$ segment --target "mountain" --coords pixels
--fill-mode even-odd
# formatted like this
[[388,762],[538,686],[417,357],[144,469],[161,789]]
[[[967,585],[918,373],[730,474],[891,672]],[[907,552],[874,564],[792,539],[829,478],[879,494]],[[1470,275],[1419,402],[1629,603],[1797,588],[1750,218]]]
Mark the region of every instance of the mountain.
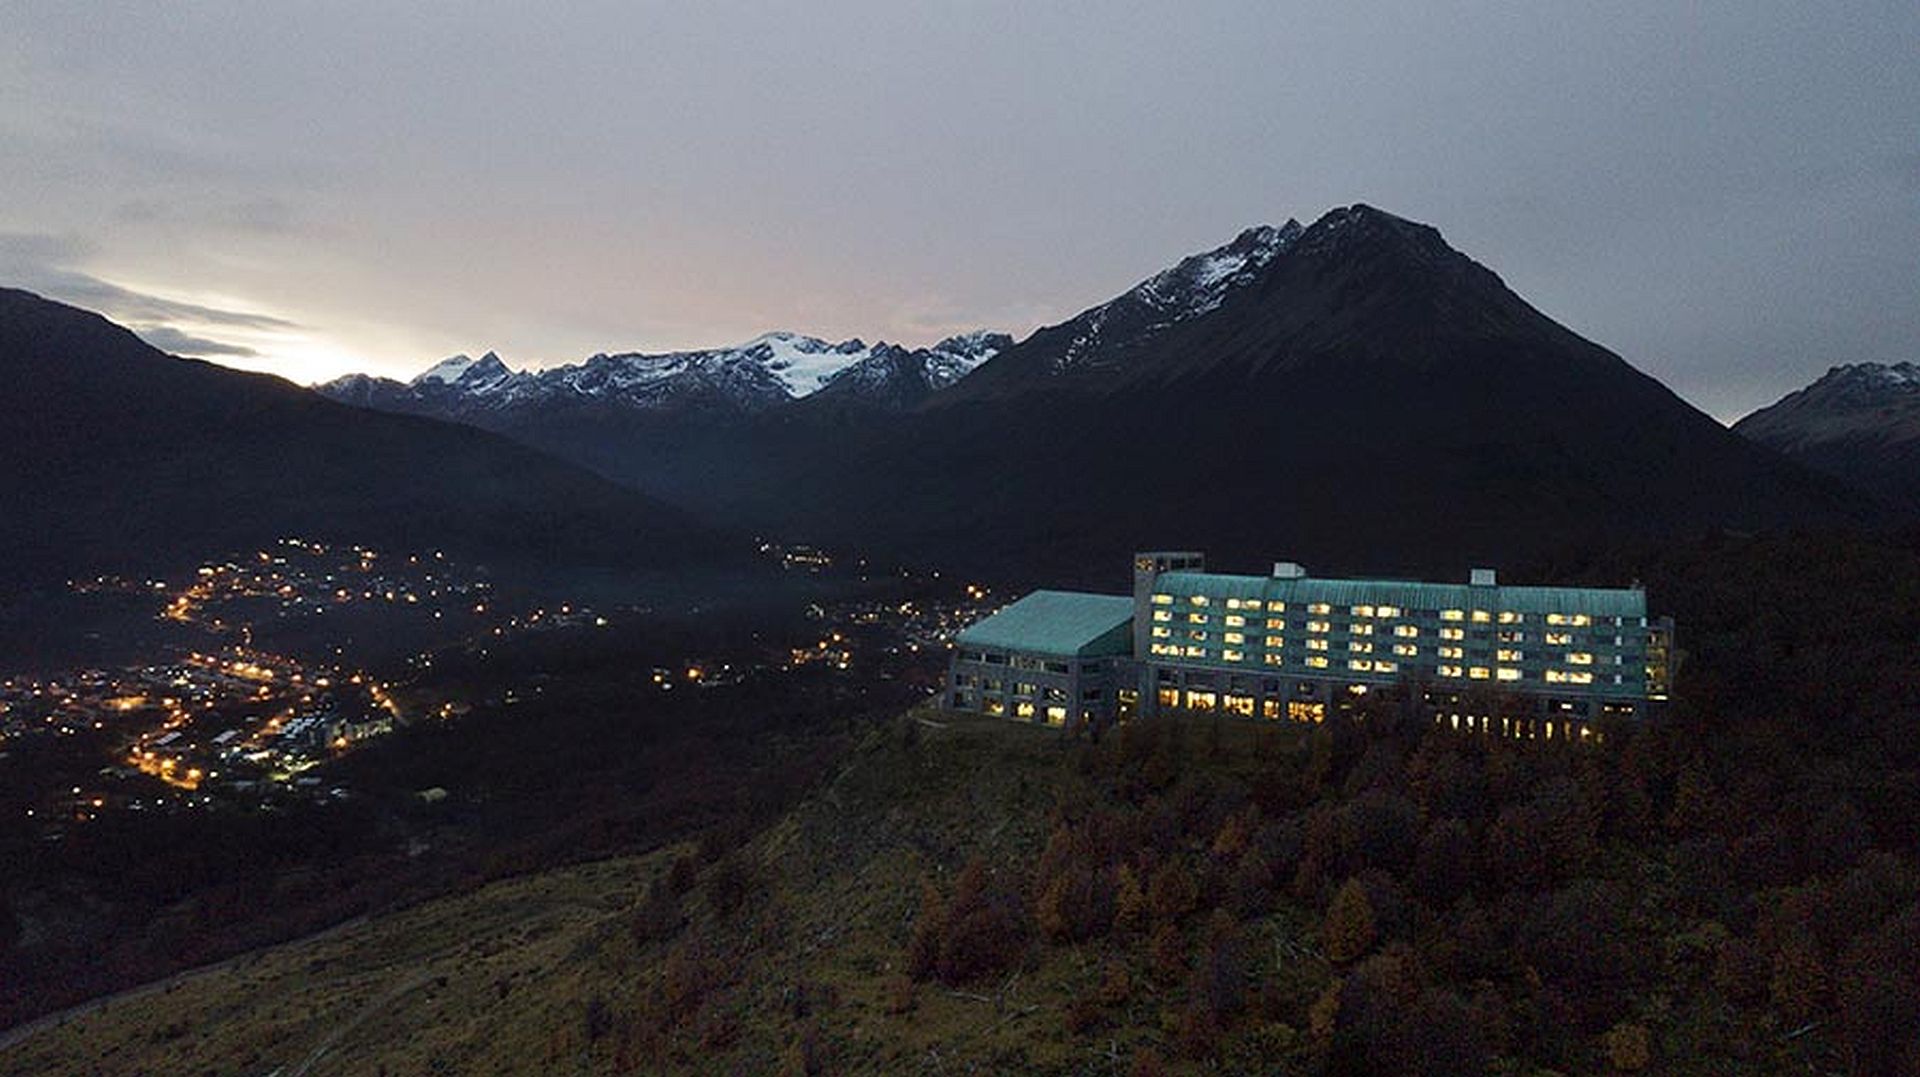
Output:
[[[0,437],[10,452],[0,483],[0,580],[30,584],[75,571],[174,567],[290,535],[453,551],[486,559],[538,561],[556,567],[670,567],[698,559],[722,559],[723,540],[682,512],[510,441],[472,428],[344,406],[274,377],[245,373],[161,353],[102,317],[19,290],[0,289]],[[483,359],[458,375],[472,379],[486,366]]]
[[929,348],[909,349],[883,342],[869,346],[857,338],[835,343],[793,333],[775,332],[734,347],[680,352],[597,354],[581,363],[515,373],[491,351],[477,361],[463,354],[442,360],[407,383],[355,374],[315,387],[324,395],[356,406],[452,419],[499,430],[522,430],[537,444],[540,427],[588,417],[635,412],[646,419],[697,415],[708,421],[763,413],[823,393],[839,406],[899,408],[914,404],[958,379],[1013,341],[1003,334],[981,332],[950,338]]
[[1738,421],[1734,431],[1816,469],[1840,477],[1910,513],[1920,512],[1920,364],[1905,362],[1893,364],[1863,363],[1836,366],[1811,384]]
[[1308,227],[1256,228],[1060,325],[1040,330],[906,413],[842,417],[836,425],[762,421],[745,430],[684,432],[652,443],[645,467],[595,463],[659,496],[759,531],[805,540],[881,545],[925,563],[1038,578],[1112,583],[1139,544],[1188,545],[1243,564],[1288,555],[1327,570],[1457,573],[1464,564],[1528,564],[1578,547],[1706,529],[1854,523],[1874,518],[1865,501],[1729,431],[1614,354],[1554,323],[1432,229],[1362,204],[1333,210]]
[[1247,229],[1228,245],[1186,258],[1116,298],[1084,312],[1064,323],[1039,330],[1022,344],[1018,362],[996,364],[946,400],[976,399],[1019,392],[1026,370],[1041,370],[1049,376],[1097,382],[1125,366],[1133,355],[1178,325],[1215,312],[1229,297],[1261,279],[1263,271],[1277,257],[1291,249],[1305,231],[1298,221],[1289,219],[1281,228],[1263,225]]

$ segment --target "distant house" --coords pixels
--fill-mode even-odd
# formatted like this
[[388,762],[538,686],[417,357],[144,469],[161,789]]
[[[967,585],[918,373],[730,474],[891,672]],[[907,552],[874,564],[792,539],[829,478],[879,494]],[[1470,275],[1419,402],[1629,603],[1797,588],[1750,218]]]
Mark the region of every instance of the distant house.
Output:
[[1281,561],[1268,576],[1210,574],[1200,553],[1181,551],[1137,554],[1132,597],[1037,590],[958,634],[947,686],[947,704],[955,709],[1055,725],[1098,724],[1161,711],[1222,712],[1246,718],[1314,722],[1371,691],[1406,685],[1437,720],[1453,725],[1551,737],[1584,736],[1588,722],[1603,717],[1643,717],[1667,698],[1671,676],[1672,620],[1649,617],[1643,589],[1506,586],[1491,569],[1475,569],[1465,584],[1311,577],[1301,565]]

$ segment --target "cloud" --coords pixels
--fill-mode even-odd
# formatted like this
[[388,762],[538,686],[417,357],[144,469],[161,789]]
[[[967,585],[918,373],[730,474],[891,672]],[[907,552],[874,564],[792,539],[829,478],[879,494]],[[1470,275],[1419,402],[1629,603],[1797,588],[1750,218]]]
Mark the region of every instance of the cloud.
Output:
[[143,325],[132,327],[134,332],[149,344],[171,354],[195,357],[221,356],[242,357],[256,357],[260,354],[255,349],[241,345],[231,344],[189,334],[167,325]]
[[132,290],[71,267],[95,252],[96,246],[81,236],[33,233],[0,233],[0,279],[41,293],[58,300],[95,310],[114,319],[160,327],[175,322],[253,330],[285,330],[297,328],[291,321],[254,312],[228,310],[172,299]]

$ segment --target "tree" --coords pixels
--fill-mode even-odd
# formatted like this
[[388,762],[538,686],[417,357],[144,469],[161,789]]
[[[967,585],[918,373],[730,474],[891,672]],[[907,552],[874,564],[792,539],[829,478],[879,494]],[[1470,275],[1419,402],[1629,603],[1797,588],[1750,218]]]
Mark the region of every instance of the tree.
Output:
[[1119,869],[1116,890],[1114,923],[1117,928],[1127,931],[1136,931],[1145,926],[1147,911],[1147,900],[1137,874],[1130,865],[1123,864]]
[[1153,876],[1148,891],[1148,903],[1155,920],[1162,923],[1174,923],[1183,918],[1197,906],[1199,898],[1199,887],[1192,875],[1180,861],[1174,860],[1163,865]]
[[1348,963],[1365,954],[1378,939],[1373,908],[1364,888],[1357,878],[1349,878],[1336,893],[1322,925],[1322,942],[1327,958],[1336,963]]
[[1627,1072],[1638,1072],[1651,1064],[1651,1046],[1649,1033],[1645,1026],[1635,1023],[1624,1022],[1616,1025],[1605,1034],[1604,1043],[1610,1063],[1615,1069]]

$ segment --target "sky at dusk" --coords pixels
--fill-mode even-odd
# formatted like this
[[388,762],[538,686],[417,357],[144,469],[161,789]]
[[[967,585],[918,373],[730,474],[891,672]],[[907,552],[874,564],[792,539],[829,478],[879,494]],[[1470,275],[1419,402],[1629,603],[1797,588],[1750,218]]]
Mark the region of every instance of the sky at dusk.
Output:
[[1733,419],[1844,361],[1920,359],[1920,4],[1901,2],[1614,4],[883,2],[721,3],[676,4],[278,4],[8,2],[0,21],[0,281],[101,311],[168,350],[312,381],[359,369],[404,378],[451,352],[497,349],[513,366],[546,366],[609,350],[661,350],[738,342],[770,329],[920,344],[975,327],[1024,333],[1104,300],[1187,253],[1225,243],[1243,228],[1362,201],[1431,224],[1556,320],[1616,351],[1718,418]]

